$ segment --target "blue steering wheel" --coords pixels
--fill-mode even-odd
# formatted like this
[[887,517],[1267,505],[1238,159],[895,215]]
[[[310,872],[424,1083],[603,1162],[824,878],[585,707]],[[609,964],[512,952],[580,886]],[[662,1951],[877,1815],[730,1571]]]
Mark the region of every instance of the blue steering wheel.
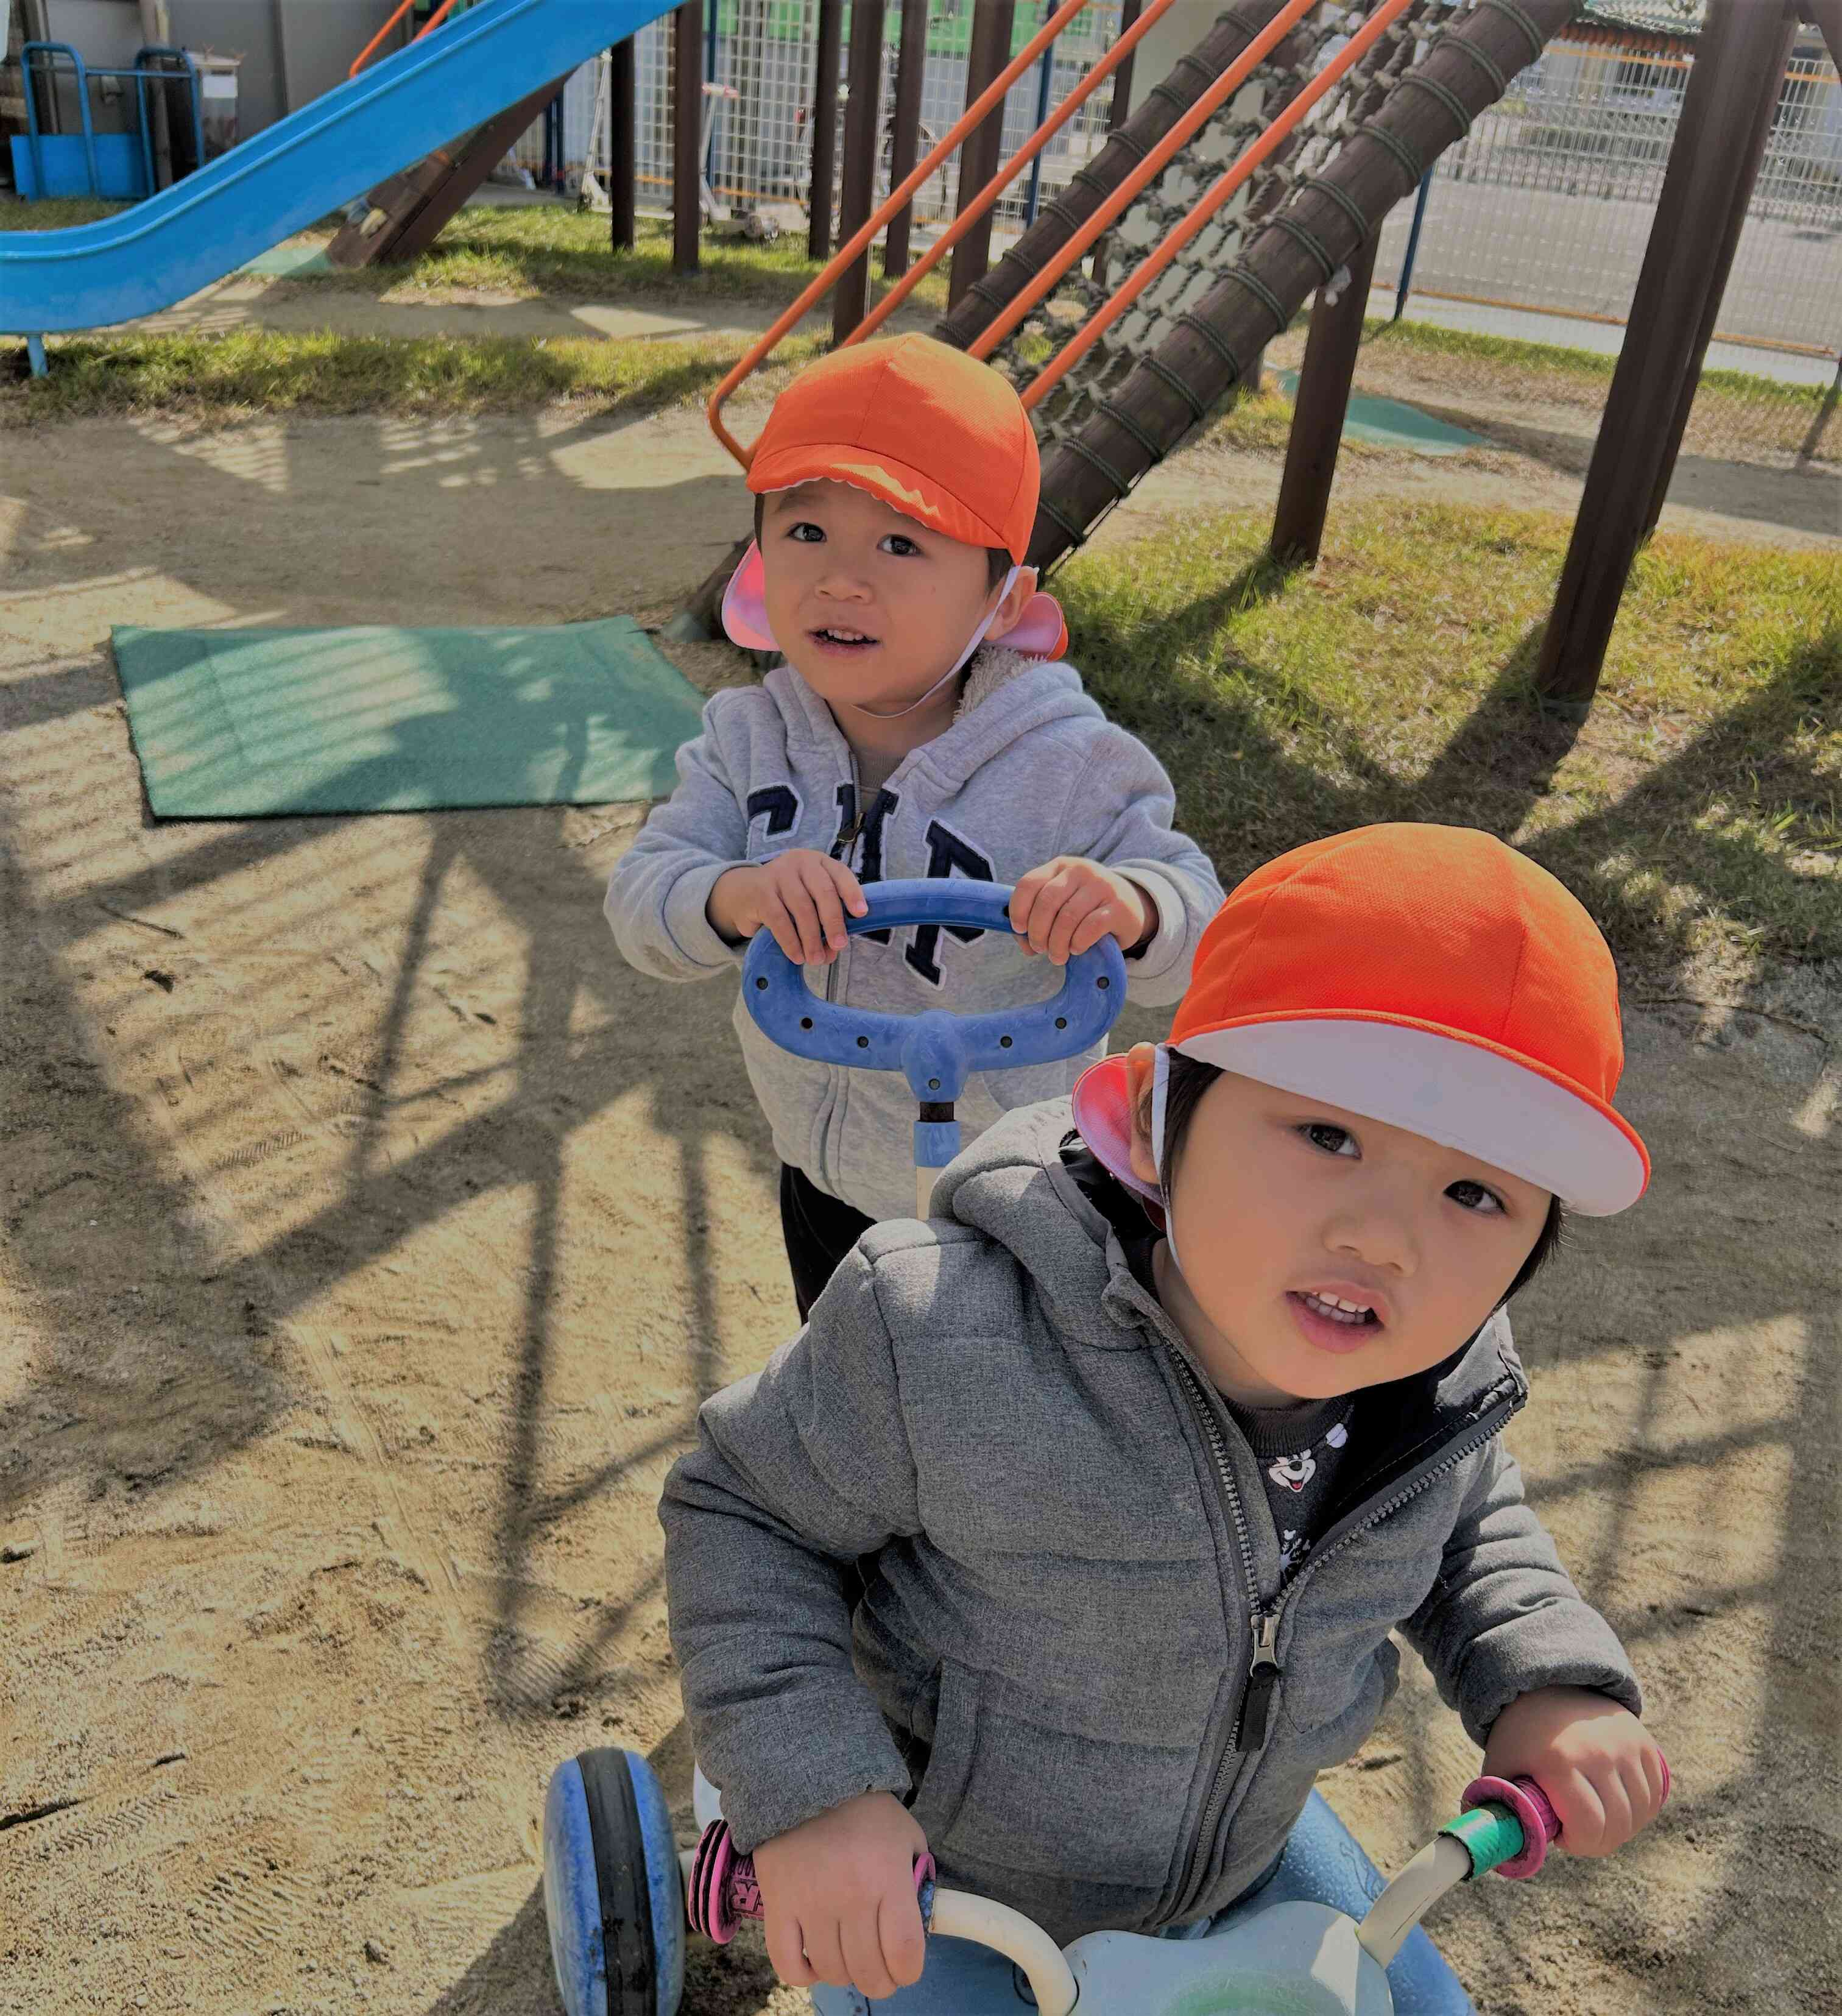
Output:
[[[765,929],[757,932],[745,958],[742,994],[753,1021],[780,1047],[808,1060],[865,1069],[902,1071],[920,1109],[915,1133],[915,1158],[923,1181],[958,1154],[960,1135],[953,1107],[969,1074],[1052,1062],[1077,1053],[1106,1035],[1125,1003],[1125,974],[1121,947],[1110,934],[1067,962],[1062,989],[1050,1000],[1004,1010],[960,1016],[934,1009],[907,1015],[862,1010],[828,1002],[808,988],[801,972]],[[1008,932],[1010,887],[955,877],[880,881],[866,886],[867,914],[845,920],[850,934],[918,924]]]

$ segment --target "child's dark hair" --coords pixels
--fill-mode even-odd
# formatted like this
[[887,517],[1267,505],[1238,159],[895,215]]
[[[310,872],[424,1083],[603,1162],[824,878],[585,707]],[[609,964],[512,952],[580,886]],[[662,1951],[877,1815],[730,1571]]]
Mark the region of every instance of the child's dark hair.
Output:
[[[989,548],[986,549],[988,561],[988,592],[1003,583],[1014,563],[1009,551],[1002,548]],[[754,499],[754,523],[755,539],[758,545],[762,535],[765,496],[757,495]]]
[[[1200,1100],[1221,1073],[1217,1067],[1173,1050],[1170,1055],[1165,1100],[1165,1128],[1162,1154],[1164,1169],[1173,1172],[1175,1161]],[[1506,1303],[1531,1280],[1560,1245],[1565,1229],[1565,1211],[1559,1197],[1552,1197],[1545,1222],[1534,1246],[1498,1304]]]

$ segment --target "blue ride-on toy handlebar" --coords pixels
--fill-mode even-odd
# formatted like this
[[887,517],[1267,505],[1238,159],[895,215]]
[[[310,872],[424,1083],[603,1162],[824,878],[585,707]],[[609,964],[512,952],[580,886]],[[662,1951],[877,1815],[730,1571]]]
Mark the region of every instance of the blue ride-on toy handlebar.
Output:
[[[829,1002],[807,986],[802,970],[762,929],[750,943],[743,967],[743,996],[756,1024],[779,1046],[805,1059],[859,1068],[902,1071],[918,1104],[914,1158],[923,1183],[953,1159],[961,1145],[954,1106],[970,1074],[1053,1062],[1080,1053],[1105,1035],[1125,1003],[1125,975],[1122,949],[1110,934],[1067,962],[1063,987],[1052,999],[995,1012],[959,1015],[934,1009],[909,1015],[862,1010]],[[1009,886],[959,879],[934,878],[881,881],[865,886],[866,915],[846,918],[850,934],[913,926],[1009,932]]]

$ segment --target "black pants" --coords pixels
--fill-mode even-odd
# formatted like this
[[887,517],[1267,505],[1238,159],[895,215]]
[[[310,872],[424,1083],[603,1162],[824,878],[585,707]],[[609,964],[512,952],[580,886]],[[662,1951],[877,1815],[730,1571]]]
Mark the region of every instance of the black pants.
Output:
[[784,1240],[800,1321],[804,1323],[839,1262],[874,1221],[845,1203],[821,1190],[799,1168],[782,1165],[779,1198]]

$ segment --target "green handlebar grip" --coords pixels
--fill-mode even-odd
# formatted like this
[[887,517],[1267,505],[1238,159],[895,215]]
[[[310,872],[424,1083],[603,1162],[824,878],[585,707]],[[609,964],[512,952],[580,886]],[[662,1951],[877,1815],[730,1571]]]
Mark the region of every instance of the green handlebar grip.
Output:
[[1470,1856],[1474,1878],[1515,1859],[1524,1849],[1524,1832],[1520,1820],[1505,1807],[1491,1804],[1478,1806],[1446,1823],[1439,1831],[1459,1841]]

